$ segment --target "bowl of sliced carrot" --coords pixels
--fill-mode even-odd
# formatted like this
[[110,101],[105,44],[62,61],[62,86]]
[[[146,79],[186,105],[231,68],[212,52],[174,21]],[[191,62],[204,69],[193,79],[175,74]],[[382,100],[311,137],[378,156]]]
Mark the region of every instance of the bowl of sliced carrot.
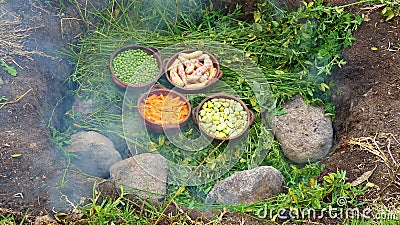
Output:
[[140,117],[144,122],[147,129],[155,133],[163,133],[167,129],[180,129],[184,127],[187,123],[190,117],[191,113],[191,107],[189,102],[187,98],[180,94],[174,91],[170,90],[157,86],[155,86],[152,90],[147,93],[143,94],[139,99],[137,104]]

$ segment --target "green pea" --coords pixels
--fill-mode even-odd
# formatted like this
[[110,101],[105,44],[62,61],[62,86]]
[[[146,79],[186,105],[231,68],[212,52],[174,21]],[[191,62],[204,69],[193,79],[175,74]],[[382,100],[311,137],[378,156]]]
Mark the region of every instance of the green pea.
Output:
[[140,85],[144,84],[149,83],[158,75],[159,71],[157,60],[153,57],[140,49],[131,50],[127,50],[120,53],[114,58],[112,66],[115,74],[121,81],[132,84],[136,85]]

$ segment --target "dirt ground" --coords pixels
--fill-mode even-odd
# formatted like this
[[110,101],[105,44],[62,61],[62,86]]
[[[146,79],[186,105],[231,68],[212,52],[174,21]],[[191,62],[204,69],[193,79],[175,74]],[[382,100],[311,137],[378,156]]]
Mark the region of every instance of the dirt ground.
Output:
[[348,62],[345,66],[334,73],[335,89],[333,96],[333,100],[337,108],[337,119],[334,124],[335,128],[337,145],[329,159],[322,175],[339,170],[345,170],[348,178],[352,181],[362,176],[365,172],[375,170],[368,181],[377,186],[368,190],[365,196],[365,201],[384,205],[392,209],[399,209],[400,187],[400,118],[400,56],[399,45],[394,46],[400,42],[400,25],[399,18],[396,18],[389,23],[384,22],[384,18],[380,14],[380,9],[376,10],[366,7],[359,7],[352,10],[364,14],[366,20],[354,34],[357,40],[353,46],[344,51],[343,58]]
[[[49,122],[51,118],[61,115],[70,105],[66,98],[61,98],[66,94],[63,82],[73,68],[57,51],[67,47],[67,43],[76,41],[86,27],[76,19],[78,15],[70,5],[62,11],[58,10],[59,5],[38,0],[17,0],[0,3],[0,9],[8,15],[1,20],[19,21],[9,28],[28,30],[29,36],[22,40],[26,52],[16,53],[0,44],[0,50],[12,57],[19,66],[17,78],[10,76],[4,70],[0,70],[0,96],[6,95],[9,100],[17,100],[0,109],[0,214],[13,213],[21,218],[27,211],[32,217],[45,214],[52,214],[60,210],[73,208],[67,196],[73,196],[73,192],[84,193],[91,193],[90,181],[75,174],[64,177],[64,170],[68,164],[51,143],[47,128],[48,124],[58,127],[57,121]],[[368,6],[358,6],[351,9],[355,12],[364,14],[365,20],[354,34],[357,39],[353,46],[343,51],[343,56],[347,64],[334,72],[332,78],[335,82],[335,89],[332,97],[337,109],[337,115],[334,125],[337,144],[328,160],[322,175],[344,169],[351,182],[368,171],[375,169],[368,181],[375,185],[366,192],[364,200],[375,204],[382,204],[390,208],[397,208],[400,201],[400,136],[400,49],[400,18],[395,18],[388,23],[380,14],[381,9],[365,8]],[[249,224],[261,224],[262,222],[237,215],[225,214],[225,224],[240,224],[243,220]],[[334,4],[343,4],[343,1],[334,1]],[[89,185],[75,185],[83,182]]]
[[[67,95],[64,81],[69,75],[73,68],[60,54],[61,50],[68,47],[68,43],[73,42],[82,32],[81,25],[77,23],[71,23],[72,19],[64,18],[77,18],[77,14],[72,7],[67,8],[62,12],[57,9],[58,5],[47,2],[32,0],[20,0],[16,1],[6,1],[0,4],[2,22],[11,24],[3,27],[6,29],[15,30],[17,34],[24,33],[27,38],[14,40],[26,47],[19,49],[1,43],[1,53],[7,55],[10,63],[10,59],[16,61],[18,74],[16,77],[12,77],[3,70],[0,70],[0,77],[2,81],[0,87],[0,96],[6,96],[10,102],[0,110],[0,213],[6,213],[7,211],[28,212],[34,215],[46,214],[71,207],[66,198],[74,189],[79,192],[82,188],[77,185],[81,182],[80,178],[68,178],[65,183],[61,179],[68,164],[52,144],[48,132],[48,126],[58,127],[60,123],[52,118],[58,118],[71,104],[63,96]],[[8,39],[4,36],[0,38]]]

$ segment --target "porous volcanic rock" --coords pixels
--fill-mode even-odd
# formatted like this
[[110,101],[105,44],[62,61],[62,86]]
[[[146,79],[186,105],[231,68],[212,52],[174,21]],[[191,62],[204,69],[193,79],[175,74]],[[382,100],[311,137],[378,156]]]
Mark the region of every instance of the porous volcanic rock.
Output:
[[248,170],[238,172],[216,184],[206,197],[205,203],[213,203],[215,202],[223,204],[249,204],[263,199],[268,198],[285,191],[284,184],[285,186],[285,181],[283,175],[273,167],[269,166],[263,166]]
[[137,194],[145,198],[150,198],[154,200],[161,200],[166,193],[167,189],[167,178],[168,174],[167,161],[163,156],[157,153],[143,153],[131,157],[122,161],[118,162],[111,166],[110,171],[110,179],[116,183],[122,185],[127,189],[137,192]]
[[285,156],[290,160],[296,163],[304,163],[317,161],[327,156],[333,144],[333,127],[330,117],[325,116],[325,113],[323,108],[307,105],[301,97],[296,97],[293,101],[289,101],[284,107],[283,110],[287,112],[286,114],[274,117],[270,125],[277,139],[280,143]]

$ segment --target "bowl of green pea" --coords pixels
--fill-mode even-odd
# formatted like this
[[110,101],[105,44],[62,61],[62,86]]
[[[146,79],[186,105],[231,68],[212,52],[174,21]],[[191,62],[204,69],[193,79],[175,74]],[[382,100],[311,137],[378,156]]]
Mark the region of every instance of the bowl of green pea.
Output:
[[123,89],[130,87],[144,89],[150,89],[163,74],[163,66],[161,54],[158,49],[152,47],[148,47],[140,45],[126,45],[112,53],[109,63],[109,68],[112,79],[117,86]]

